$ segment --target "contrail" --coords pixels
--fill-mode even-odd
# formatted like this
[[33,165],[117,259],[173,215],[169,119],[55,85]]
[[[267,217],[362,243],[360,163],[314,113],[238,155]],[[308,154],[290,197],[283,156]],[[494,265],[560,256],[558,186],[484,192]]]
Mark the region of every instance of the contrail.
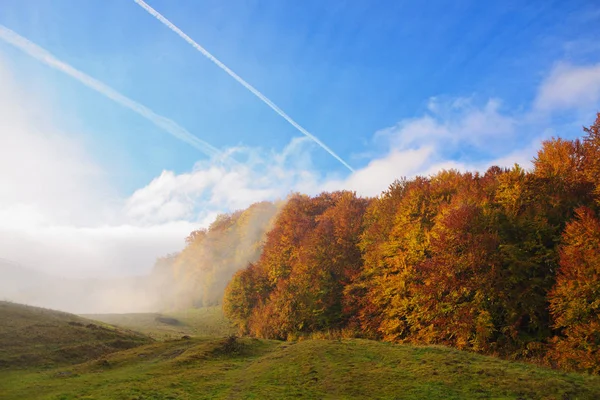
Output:
[[308,137],[316,143],[351,171],[355,170],[348,164],[331,149],[315,136],[309,132],[296,122],[287,114],[263,94],[239,76],[204,48],[197,43],[161,14],[142,0],[133,0],[141,7],[173,31],[206,57],[247,89],[304,135]]
[[177,138],[191,145],[211,157],[216,156],[222,156],[222,152],[208,143],[198,138],[172,120],[157,114],[145,106],[121,94],[115,90],[101,82],[91,77],[60,60],[46,50],[0,24],[0,39],[1,39],[50,67],[60,71],[79,81],[83,84],[117,103],[135,112],[151,122],[158,127],[164,130]]

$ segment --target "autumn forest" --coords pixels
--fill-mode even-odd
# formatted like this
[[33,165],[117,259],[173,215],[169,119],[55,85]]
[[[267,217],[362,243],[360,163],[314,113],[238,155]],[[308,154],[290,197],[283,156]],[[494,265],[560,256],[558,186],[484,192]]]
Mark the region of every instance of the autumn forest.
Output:
[[220,216],[208,229],[191,233],[184,251],[158,259],[154,271],[166,308],[181,308],[220,304],[242,334],[265,338],[288,339],[325,331],[341,335],[415,344],[438,344],[513,359],[527,360],[563,369],[600,373],[600,113],[593,125],[584,129],[582,140],[551,139],[543,143],[530,169],[490,167],[485,173],[442,171],[433,176],[396,180],[377,198],[362,198],[351,192],[323,193],[314,197],[296,193],[281,201],[256,203],[245,210]]

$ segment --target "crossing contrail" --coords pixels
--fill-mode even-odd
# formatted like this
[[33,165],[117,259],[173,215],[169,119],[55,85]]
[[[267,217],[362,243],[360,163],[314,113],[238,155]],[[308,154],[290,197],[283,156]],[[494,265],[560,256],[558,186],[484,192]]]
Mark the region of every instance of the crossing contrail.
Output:
[[283,118],[295,128],[303,134],[312,140],[351,171],[355,170],[347,163],[319,139],[309,132],[296,122],[287,114],[269,99],[259,91],[243,79],[214,56],[196,42],[161,14],[142,0],[133,0],[141,7],[173,31],[220,68],[242,85]]
[[50,67],[62,72],[77,80],[86,86],[119,104],[137,113],[158,127],[169,133],[175,137],[191,145],[211,157],[216,156],[222,156],[222,152],[213,146],[195,136],[172,120],[157,114],[145,106],[125,96],[103,83],[89,76],[57,58],[46,50],[2,25],[0,25],[0,39],[8,43]]

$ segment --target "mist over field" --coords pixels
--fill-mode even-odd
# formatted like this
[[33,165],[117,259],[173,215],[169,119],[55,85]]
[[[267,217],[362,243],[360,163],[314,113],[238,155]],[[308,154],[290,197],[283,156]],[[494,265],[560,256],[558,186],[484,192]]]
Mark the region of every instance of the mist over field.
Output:
[[0,299],[5,300],[75,313],[114,313],[137,312],[153,312],[160,309],[160,298],[157,294],[157,283],[150,275],[115,278],[97,278],[77,279],[51,275],[2,260],[0,260],[0,275],[2,279],[0,286]]

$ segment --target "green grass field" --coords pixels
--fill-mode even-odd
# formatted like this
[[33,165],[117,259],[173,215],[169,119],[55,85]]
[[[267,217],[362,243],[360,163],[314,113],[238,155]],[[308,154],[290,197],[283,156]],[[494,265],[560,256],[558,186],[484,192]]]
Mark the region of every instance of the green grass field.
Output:
[[121,350],[149,343],[152,339],[139,333],[90,320],[66,313],[2,301],[0,301],[0,368],[21,368],[34,366],[43,367],[48,367],[85,361],[114,351]]
[[[208,323],[217,320],[217,312],[209,319],[210,311],[196,311],[186,314],[168,316],[179,321],[188,331],[175,330],[175,334],[196,332],[196,337],[151,341],[140,335],[134,335],[140,346],[94,356],[82,363],[77,360],[52,367],[41,367],[36,361],[27,365],[11,366],[0,369],[0,399],[284,399],[288,398],[323,399],[595,399],[600,398],[600,377],[577,374],[567,374],[527,364],[512,362],[441,347],[423,347],[391,344],[357,339],[327,340],[305,340],[297,342],[284,342],[244,338],[235,340],[206,335],[207,330],[216,329],[217,324],[202,328],[201,321]],[[19,357],[19,352],[53,354],[42,339],[45,333],[38,325],[37,342],[30,342],[30,348],[11,345],[16,339],[9,334],[10,330],[0,329],[1,344],[10,344],[12,357]],[[160,321],[153,315],[129,316],[129,326],[145,325],[145,332],[160,336],[165,333]],[[75,316],[60,313],[59,320],[71,321]],[[70,337],[72,341],[89,340],[86,336],[77,337],[74,332]],[[63,333],[72,328],[82,328],[67,323]],[[43,317],[46,321],[51,312],[46,310]],[[3,317],[10,314],[5,306]],[[116,330],[126,335],[128,330]]]
[[121,314],[95,314],[83,315],[87,318],[131,329],[142,333],[159,340],[171,339],[175,339],[185,335],[194,336],[204,336],[215,337],[225,336],[235,333],[236,329],[232,328],[229,322],[224,316],[220,306],[216,306],[169,313],[143,313]]

